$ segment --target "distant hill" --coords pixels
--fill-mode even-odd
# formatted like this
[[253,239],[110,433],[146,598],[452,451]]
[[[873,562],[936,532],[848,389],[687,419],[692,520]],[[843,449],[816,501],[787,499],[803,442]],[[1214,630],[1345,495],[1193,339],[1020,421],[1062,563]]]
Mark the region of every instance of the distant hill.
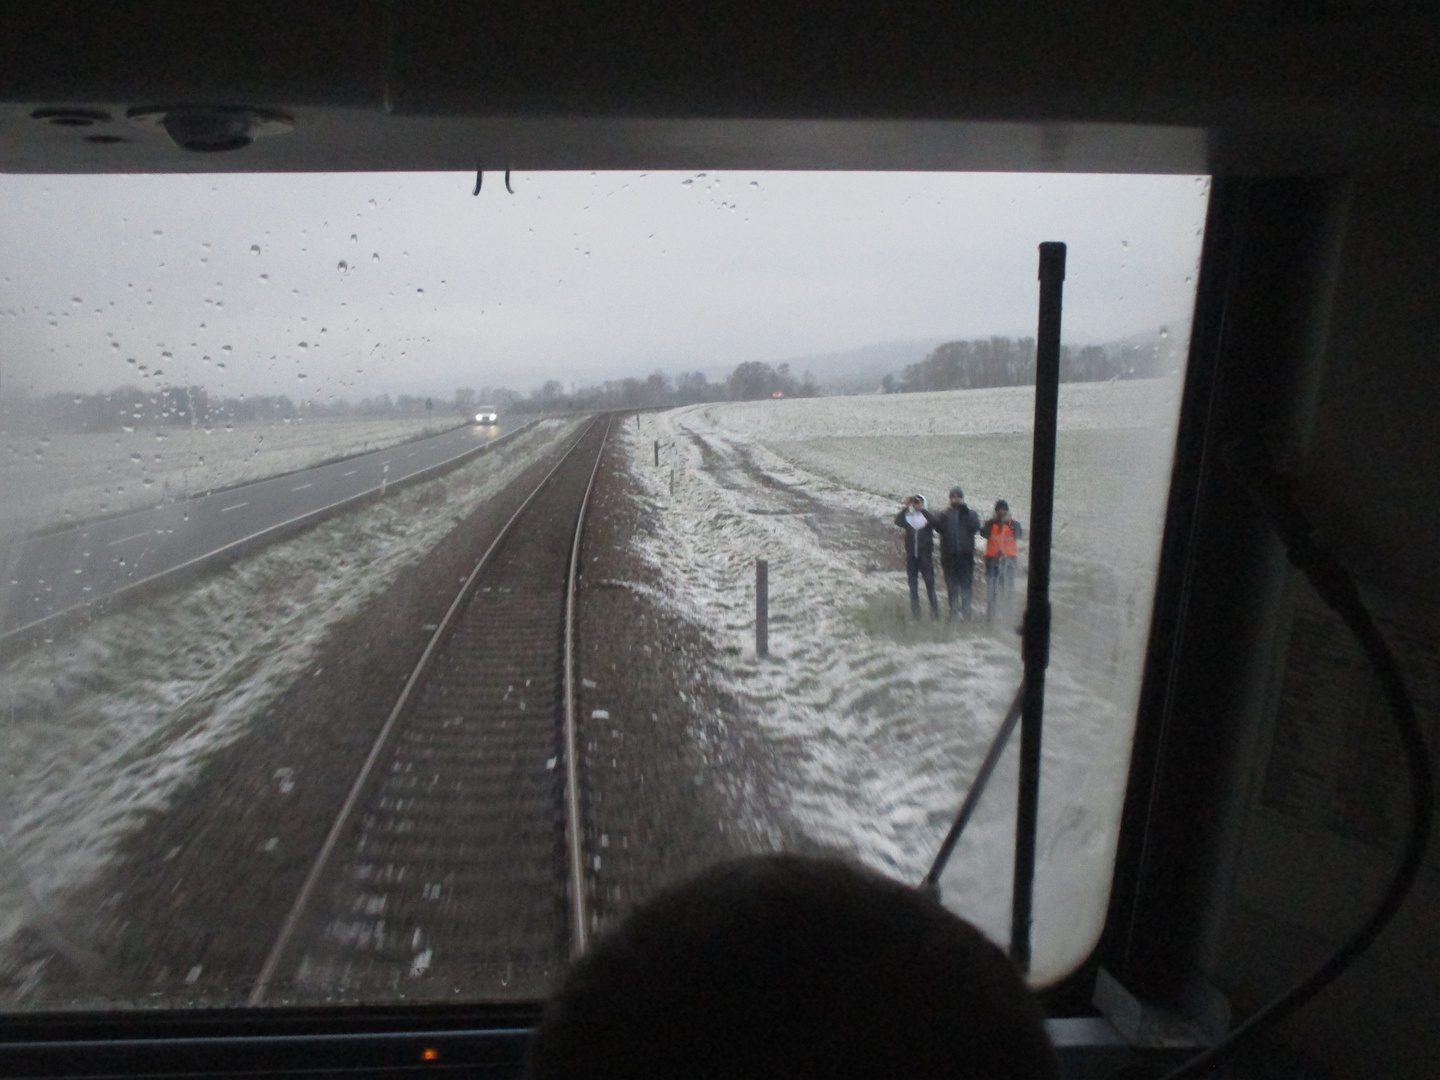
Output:
[[908,365],[919,363],[933,348],[953,338],[932,337],[883,342],[843,351],[786,358],[772,362],[772,366],[788,362],[792,373],[798,377],[807,371],[813,374],[822,391],[831,393],[875,391],[884,375],[900,372]]

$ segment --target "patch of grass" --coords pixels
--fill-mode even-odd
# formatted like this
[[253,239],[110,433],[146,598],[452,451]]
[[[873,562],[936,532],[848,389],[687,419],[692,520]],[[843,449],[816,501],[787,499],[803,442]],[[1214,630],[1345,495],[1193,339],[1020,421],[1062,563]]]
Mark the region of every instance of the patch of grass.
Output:
[[895,592],[876,595],[864,604],[851,610],[848,617],[857,630],[872,637],[907,644],[959,641],[992,636],[999,631],[999,627],[990,625],[984,618],[983,599],[973,605],[974,615],[971,622],[947,622],[948,608],[943,592],[940,598],[941,617],[939,621],[931,619],[922,586],[922,617],[918,621],[912,618],[907,587],[902,582]]

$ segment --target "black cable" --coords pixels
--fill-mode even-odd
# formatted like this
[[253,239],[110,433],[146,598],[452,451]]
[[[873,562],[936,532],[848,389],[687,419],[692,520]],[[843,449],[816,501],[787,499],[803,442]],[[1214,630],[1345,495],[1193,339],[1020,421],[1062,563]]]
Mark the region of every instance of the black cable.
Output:
[[918,887],[936,899],[940,899],[939,880],[959,840],[982,796],[1021,715],[1024,696],[1023,684],[1017,691],[997,733],[994,738],[950,829],[940,847],[930,869]]
[[1433,784],[1426,742],[1396,659],[1364,605],[1354,581],[1336,559],[1315,541],[1312,527],[1286,487],[1276,476],[1246,467],[1239,453],[1227,454],[1229,470],[1265,514],[1281,540],[1291,563],[1304,574],[1322,598],[1351,630],[1382,685],[1410,772],[1411,820],[1403,855],[1384,895],[1365,922],[1315,971],[1258,1011],[1218,1043],[1167,1074],[1161,1080],[1181,1080],[1209,1070],[1262,1030],[1270,1028],[1300,1008],[1351,965],[1373,942],[1398,911],[1418,875],[1429,838],[1434,808]]

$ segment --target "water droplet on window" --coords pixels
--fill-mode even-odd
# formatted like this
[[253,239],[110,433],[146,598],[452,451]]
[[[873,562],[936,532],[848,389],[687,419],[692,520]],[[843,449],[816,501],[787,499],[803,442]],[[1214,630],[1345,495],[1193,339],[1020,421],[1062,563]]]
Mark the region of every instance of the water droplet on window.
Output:
[[379,262],[379,257],[378,252],[372,254],[372,262]]
[[357,234],[350,234],[350,241],[352,244],[357,242],[358,237]]
[[259,255],[261,250],[259,244],[251,245],[249,250],[252,255]]
[[344,260],[342,260],[337,263],[337,270],[343,274],[348,270],[348,263]]
[[1128,241],[1122,239],[1121,244],[1122,250],[1128,250]]
[[688,178],[682,181],[682,186],[685,186],[693,184],[693,178]]
[[262,273],[259,277],[260,283],[268,283],[269,279],[269,275],[266,273]]
[[368,206],[373,209],[377,208],[376,200],[372,198],[373,199],[368,200]]

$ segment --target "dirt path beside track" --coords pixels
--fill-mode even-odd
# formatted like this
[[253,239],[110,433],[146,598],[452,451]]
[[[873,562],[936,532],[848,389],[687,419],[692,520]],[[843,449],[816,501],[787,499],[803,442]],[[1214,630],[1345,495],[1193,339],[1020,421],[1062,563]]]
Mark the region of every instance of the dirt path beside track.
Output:
[[660,601],[663,587],[659,577],[629,545],[631,536],[654,530],[651,512],[628,470],[623,445],[612,440],[603,458],[586,525],[577,632],[582,789],[594,928],[602,930],[655,890],[722,859],[754,852],[807,846],[788,821],[785,799],[787,767],[739,709],[737,702],[707,677],[717,658],[709,639]]

